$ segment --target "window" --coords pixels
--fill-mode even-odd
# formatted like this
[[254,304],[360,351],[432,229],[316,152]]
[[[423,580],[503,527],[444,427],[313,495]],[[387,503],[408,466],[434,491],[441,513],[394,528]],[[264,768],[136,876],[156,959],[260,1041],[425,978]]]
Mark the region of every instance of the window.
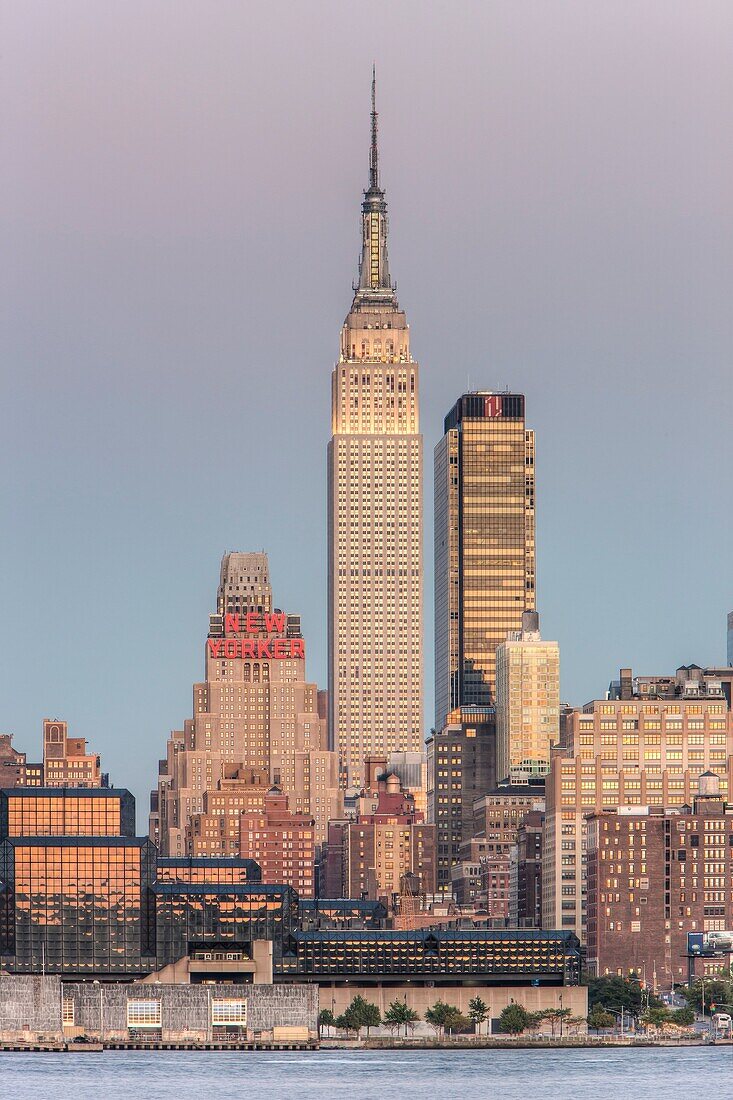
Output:
[[62,1004],[62,1026],[73,1026],[75,1022],[75,1006],[73,998],[65,997],[64,996]]
[[127,1028],[155,1027],[160,1029],[162,1023],[161,1000],[127,1000]]
[[212,1025],[235,1025],[246,1026],[247,1020],[247,1001],[238,999],[213,999],[211,1005],[211,1015]]

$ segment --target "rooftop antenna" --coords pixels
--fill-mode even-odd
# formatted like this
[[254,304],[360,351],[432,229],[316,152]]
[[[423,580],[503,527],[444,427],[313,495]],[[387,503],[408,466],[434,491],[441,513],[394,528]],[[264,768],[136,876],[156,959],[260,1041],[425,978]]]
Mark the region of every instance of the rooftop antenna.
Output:
[[376,67],[374,62],[373,69],[371,99],[371,135],[370,158],[370,189],[375,190],[379,190],[378,153],[377,130],[376,93]]

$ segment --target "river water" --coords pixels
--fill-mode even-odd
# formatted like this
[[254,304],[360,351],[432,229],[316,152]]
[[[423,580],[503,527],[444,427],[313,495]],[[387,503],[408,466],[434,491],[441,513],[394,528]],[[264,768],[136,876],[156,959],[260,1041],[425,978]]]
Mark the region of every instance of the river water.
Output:
[[255,1052],[140,1052],[0,1054],[0,1095],[15,1100],[186,1100],[332,1100],[412,1100],[478,1100],[631,1100],[670,1100],[677,1097],[733,1097],[733,1048],[727,1047],[685,1049],[669,1048],[491,1051],[335,1051],[279,1053]]

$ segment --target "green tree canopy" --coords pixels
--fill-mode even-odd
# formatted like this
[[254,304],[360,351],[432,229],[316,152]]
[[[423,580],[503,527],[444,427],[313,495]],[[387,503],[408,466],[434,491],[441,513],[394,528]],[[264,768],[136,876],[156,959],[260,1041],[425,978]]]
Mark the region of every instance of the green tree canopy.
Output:
[[367,1001],[360,995],[356,995],[343,1014],[336,1022],[336,1026],[344,1028],[348,1031],[360,1032],[361,1028],[367,1028],[367,1036],[371,1027],[378,1026],[381,1021],[381,1015],[377,1006]]
[[389,1029],[398,1031],[401,1026],[405,1026],[405,1037],[408,1033],[408,1029],[412,1028],[419,1018],[418,1013],[402,1001],[396,1000],[391,1002],[384,1016],[384,1023]]
[[529,1022],[529,1015],[522,1005],[514,1002],[505,1007],[500,1014],[499,1021],[500,1030],[505,1033],[517,1035],[526,1030]]
[[597,1032],[614,1027],[616,1021],[614,1015],[603,1008],[601,1004],[596,1004],[589,1014],[587,1020],[589,1028]]
[[324,1009],[319,1014],[318,1022],[320,1028],[326,1027],[330,1028],[335,1026],[336,1024],[335,1018],[333,1012],[329,1009]]
[[536,1035],[539,1031],[545,1019],[545,1013],[542,1011],[535,1011],[527,1013],[527,1030]]
[[563,1023],[571,1017],[572,1013],[570,1009],[552,1008],[543,1011],[544,1019],[550,1023],[551,1033],[554,1037],[558,1028],[562,1035]]
[[668,1023],[683,1027],[689,1026],[694,1023],[695,1015],[694,1010],[690,1007],[677,1010],[671,1010],[663,1006],[652,1006],[642,1017],[642,1022],[645,1026],[662,1027]]
[[461,1014],[457,1007],[449,1005],[441,1000],[437,1000],[434,1005],[427,1009],[424,1015],[425,1020],[434,1028],[439,1035],[443,1035],[446,1025],[446,1018],[453,1016],[460,1016]]
[[361,1026],[366,1028],[368,1038],[371,1027],[378,1027],[381,1022],[381,1015],[378,1006],[373,1003],[365,1001],[360,1011],[361,1015]]
[[691,986],[685,988],[681,991],[690,1005],[697,1011],[702,1011],[702,992],[704,983],[705,1005],[705,1013],[711,1013],[711,1004],[728,1004],[733,1003],[733,984],[726,976],[722,975],[716,979],[705,979],[703,984],[702,979],[696,979]]
[[462,1033],[468,1031],[471,1026],[471,1020],[460,1012],[457,1008],[451,1008],[444,1016],[443,1026],[444,1030],[453,1033]]
[[488,1006],[478,995],[469,1001],[468,1017],[473,1023],[477,1034],[480,1034],[481,1025],[488,1019]]
[[[627,1012],[636,1016],[640,1015],[644,1006],[643,984],[637,976],[622,977],[614,975],[587,979],[589,1011],[599,1004],[604,1008],[618,1011],[622,1008]],[[649,993],[649,1006],[659,1006],[662,1002],[653,994]]]
[[671,1020],[671,1014],[668,1009],[663,1006],[655,1006],[649,1008],[641,1018],[643,1025],[648,1026],[660,1027]]

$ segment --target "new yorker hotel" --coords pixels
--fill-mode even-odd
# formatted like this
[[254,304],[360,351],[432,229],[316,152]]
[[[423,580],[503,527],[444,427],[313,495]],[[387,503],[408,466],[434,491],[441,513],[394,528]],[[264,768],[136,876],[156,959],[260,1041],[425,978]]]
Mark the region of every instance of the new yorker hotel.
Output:
[[210,618],[205,650],[205,680],[193,687],[193,716],[168,739],[166,758],[160,762],[158,785],[151,799],[150,836],[169,857],[196,853],[238,855],[240,844],[239,816],[245,811],[262,811],[270,783],[290,798],[290,810],[313,817],[316,841],[325,840],[328,820],[340,816],[342,805],[338,784],[337,755],[328,749],[326,721],[318,712],[318,686],[305,680],[305,645],[299,616],[274,610],[267,556],[263,553],[228,553],[222,560],[216,612]]
[[328,447],[329,593],[329,701],[332,744],[340,752],[343,783],[358,788],[363,782],[364,758],[396,751],[418,751],[421,746],[423,678],[422,643],[422,439],[419,428],[418,366],[411,357],[408,326],[391,281],[387,252],[387,206],[379,181],[376,114],[373,88],[370,181],[362,206],[362,247],[358,286],[341,334],[340,356],[332,376],[332,437]]

